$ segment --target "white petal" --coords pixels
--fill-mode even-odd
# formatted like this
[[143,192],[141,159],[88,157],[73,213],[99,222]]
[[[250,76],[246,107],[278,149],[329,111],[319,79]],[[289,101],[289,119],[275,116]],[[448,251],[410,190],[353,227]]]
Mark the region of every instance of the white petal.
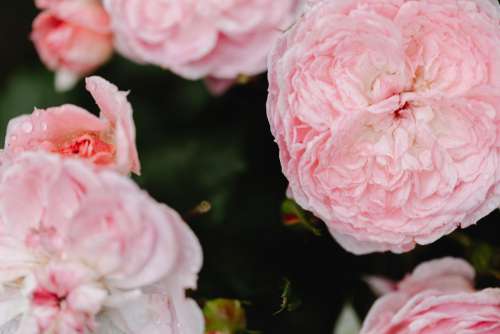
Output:
[[55,73],[55,87],[56,91],[61,92],[63,92],[71,90],[77,83],[80,80],[80,76],[72,72],[64,70],[60,70]]
[[346,304],[343,309],[337,321],[333,334],[358,334],[360,330],[360,321],[357,316],[355,311],[350,304]]

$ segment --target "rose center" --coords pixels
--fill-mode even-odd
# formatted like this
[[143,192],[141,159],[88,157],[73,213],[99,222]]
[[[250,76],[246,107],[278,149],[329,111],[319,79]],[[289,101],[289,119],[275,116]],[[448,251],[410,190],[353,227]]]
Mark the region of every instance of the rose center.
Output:
[[54,307],[59,308],[61,303],[65,300],[65,299],[66,298],[57,296],[56,294],[47,290],[43,289],[40,288],[35,291],[32,296],[33,302],[35,305],[49,307]]
[[396,119],[401,119],[403,116],[403,112],[410,107],[408,102],[405,102],[402,106],[393,112],[393,117]]
[[98,164],[107,164],[113,161],[115,150],[113,145],[109,144],[102,140],[94,133],[87,133],[71,139],[71,140],[65,142],[57,148],[57,152],[66,156],[76,156],[87,159],[91,159]]

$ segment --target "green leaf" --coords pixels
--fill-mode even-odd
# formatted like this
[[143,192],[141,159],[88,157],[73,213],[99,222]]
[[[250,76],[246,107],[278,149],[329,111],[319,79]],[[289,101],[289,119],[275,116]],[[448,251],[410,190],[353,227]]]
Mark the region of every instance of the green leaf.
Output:
[[288,226],[298,226],[304,228],[308,230],[317,236],[321,236],[321,230],[316,226],[318,221],[313,215],[305,211],[294,201],[290,199],[285,199],[282,204],[281,208],[282,218],[283,223]]

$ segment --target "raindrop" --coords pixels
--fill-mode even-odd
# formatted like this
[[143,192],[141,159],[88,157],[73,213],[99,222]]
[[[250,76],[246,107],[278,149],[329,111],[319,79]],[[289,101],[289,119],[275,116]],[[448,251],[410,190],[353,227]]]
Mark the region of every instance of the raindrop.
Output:
[[47,127],[47,123],[43,122],[41,125],[41,127],[43,131],[47,131],[48,125]]
[[11,142],[12,141],[16,141],[17,140],[17,136],[13,135],[10,137]]

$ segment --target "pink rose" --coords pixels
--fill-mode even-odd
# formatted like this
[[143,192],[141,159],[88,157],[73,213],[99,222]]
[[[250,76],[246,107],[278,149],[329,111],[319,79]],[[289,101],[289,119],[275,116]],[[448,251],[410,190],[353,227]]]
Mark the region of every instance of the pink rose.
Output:
[[473,283],[474,277],[474,269],[463,260],[448,258],[444,258],[424,263],[417,267],[413,273],[397,284],[394,290],[389,292],[378,300],[370,311],[365,320],[360,334],[414,334],[455,333],[459,334],[474,333],[495,334],[500,332],[500,289],[487,289],[475,292]]
[[[185,297],[185,289],[195,288],[202,261],[201,248],[196,238],[177,213],[163,204],[157,203],[128,178],[106,170],[100,171],[79,160],[63,159],[59,156],[43,152],[26,152],[4,161],[0,173],[0,285],[8,287],[0,292],[0,308],[10,311],[0,316],[0,332],[4,332],[6,326],[13,326],[27,333],[44,333],[48,331],[63,334],[89,332],[118,332],[132,334],[143,332],[161,333],[203,334],[203,316],[195,302]],[[23,210],[10,205],[22,202]]]
[[104,0],[104,5],[110,16],[117,49],[126,56],[139,62],[153,64],[167,68],[180,75],[190,79],[197,79],[208,76],[220,79],[235,79],[239,74],[252,75],[266,71],[266,58],[273,44],[282,31],[288,28],[297,12],[298,0],[235,0],[225,1],[207,0],[203,1],[183,0],[164,1],[160,0]]
[[270,58],[268,113],[271,129],[279,147],[282,169],[289,182],[289,193],[300,205],[325,221],[335,239],[346,249],[358,254],[380,251],[406,252],[419,244],[428,244],[460,227],[468,227],[500,205],[499,145],[500,141],[500,7],[489,0],[420,0],[359,0],[331,1],[311,1],[311,8],[278,42]]
[[100,118],[96,117],[91,113],[79,107],[72,105],[65,105],[44,110],[36,109],[32,115],[25,115],[14,118],[9,122],[5,142],[5,153],[10,154],[16,154],[23,151],[41,150],[56,153],[66,157],[74,157],[86,159],[97,165],[112,168],[127,175],[130,171],[140,175],[140,164],[135,143],[135,128],[132,116],[132,108],[126,97],[128,93],[119,91],[116,86],[99,77],[86,78],[87,90],[91,93],[100,109]]
[[[67,2],[69,1],[67,0],[35,0],[35,5],[40,9],[47,9],[66,1]],[[89,0],[91,1],[93,0]]]
[[31,37],[39,54],[41,59],[48,68],[56,72],[56,89],[65,90],[72,88],[77,81],[82,77],[93,72],[110,58],[113,52],[112,35],[109,28],[109,18],[98,0],[73,0],[69,1],[45,0],[38,0],[37,5],[43,10],[33,22],[33,31]]

